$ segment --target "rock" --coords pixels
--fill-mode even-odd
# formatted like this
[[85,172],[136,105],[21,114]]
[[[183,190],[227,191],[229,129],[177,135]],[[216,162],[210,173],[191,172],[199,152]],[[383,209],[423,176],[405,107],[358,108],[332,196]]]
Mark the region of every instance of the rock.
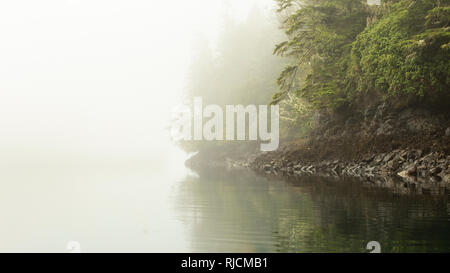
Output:
[[265,164],[263,167],[264,171],[270,171],[272,168],[273,167],[269,164]]
[[377,110],[376,108],[374,119],[376,120],[380,119],[384,116],[388,109],[389,105],[385,102],[383,103],[377,107]]
[[368,163],[369,163],[373,160],[374,156],[372,154],[368,154],[364,156],[362,160],[363,162]]
[[430,170],[430,175],[435,176],[439,174],[442,170],[443,169],[439,167],[435,167],[431,169]]
[[367,120],[374,116],[375,112],[376,114],[377,108],[374,104],[373,106],[368,107],[364,112],[364,119]]
[[442,181],[446,183],[450,183],[450,173],[442,174],[441,172],[441,175],[440,175],[442,179]]
[[396,174],[404,178],[410,177],[409,176],[408,171],[404,170],[406,171],[402,171]]
[[407,167],[406,171],[408,175],[415,176],[417,175],[417,167],[414,163],[413,165],[411,165],[408,167]]
[[416,151],[417,157],[420,157],[418,158],[422,157],[423,153],[423,151],[419,149],[417,150]]
[[424,178],[427,177],[428,173],[427,170],[423,169],[417,171],[417,176]]
[[445,164],[446,163],[446,159],[444,158],[445,159],[441,159],[436,162],[440,164]]
[[431,176],[431,181],[436,182],[441,182],[442,180],[442,178],[438,176],[433,176],[432,178]]
[[450,137],[450,127],[448,127],[445,132],[445,136]]
[[389,153],[384,157],[382,161],[384,162],[388,162],[392,160],[394,158],[395,154],[396,153],[393,152]]
[[335,165],[332,169],[333,172],[340,173],[341,171],[341,167],[339,165]]
[[413,112],[411,108],[410,108],[403,110],[399,115],[399,120],[404,121],[405,121],[413,117]]
[[399,161],[396,159],[392,159],[394,160],[390,160],[387,164],[390,169],[394,170],[398,169],[399,165]]
[[376,133],[377,136],[384,135],[391,135],[393,133],[394,129],[394,127],[388,122],[384,122],[386,123],[381,124],[377,130]]
[[427,111],[423,111],[422,110],[423,114],[418,115],[413,118],[409,119],[406,124],[407,127],[410,132],[416,132],[416,133],[425,131],[430,132],[437,129],[438,127],[436,123],[437,122],[433,120],[429,117],[429,113]]
[[384,160],[385,154],[381,154],[377,155],[374,159],[375,163],[379,163],[382,162],[383,158]]

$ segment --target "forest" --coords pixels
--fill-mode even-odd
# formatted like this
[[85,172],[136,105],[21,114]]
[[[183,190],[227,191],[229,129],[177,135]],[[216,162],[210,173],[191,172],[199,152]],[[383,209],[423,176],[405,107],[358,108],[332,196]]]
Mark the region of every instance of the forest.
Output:
[[[235,22],[225,14],[223,25],[216,48],[212,49],[205,40],[199,38],[194,47],[198,56],[193,59],[189,76],[187,97],[201,96],[206,102],[224,105],[229,104],[276,104],[280,106],[280,135],[284,156],[291,156],[293,160],[307,159],[311,161],[334,159],[356,160],[368,154],[374,155],[407,149],[419,149],[425,153],[436,152],[445,155],[449,153],[450,65],[450,0],[382,0],[380,5],[369,5],[367,1],[349,0],[275,0],[276,9],[270,15],[255,7],[244,22]],[[216,157],[229,157],[237,153],[251,153],[255,146],[250,142],[237,143],[188,141],[179,144],[187,151],[202,151],[211,162],[210,152],[215,151]],[[263,170],[266,161],[274,161],[272,155],[257,166]],[[399,166],[395,165],[390,171],[399,171]]]

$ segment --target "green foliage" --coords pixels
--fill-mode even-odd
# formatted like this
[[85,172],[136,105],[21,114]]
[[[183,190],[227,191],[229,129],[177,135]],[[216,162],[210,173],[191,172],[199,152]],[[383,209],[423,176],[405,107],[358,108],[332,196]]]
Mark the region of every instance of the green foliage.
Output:
[[[277,82],[280,89],[273,98],[273,103],[278,103],[285,98],[287,93],[292,93],[304,99],[316,108],[333,109],[350,106],[360,97],[370,91],[379,94],[385,99],[404,96],[414,96],[430,102],[440,101],[448,104],[450,76],[449,54],[450,42],[450,9],[448,0],[386,0],[381,7],[367,6],[366,1],[344,0],[276,0],[279,7],[278,11],[286,17],[282,25],[289,39],[277,45],[274,51],[276,55],[294,57],[294,63],[281,72]],[[296,77],[295,83],[291,84],[292,77]],[[294,66],[296,74],[292,73]]]
[[374,90],[388,98],[393,96],[414,95],[430,101],[436,101],[448,96],[450,79],[449,51],[448,46],[450,41],[449,22],[449,6],[438,7],[438,1],[424,0],[404,0],[390,5],[390,11],[359,35],[353,45],[351,67],[348,72],[349,87],[348,92],[353,95],[370,90]]
[[[352,43],[356,36],[365,28],[367,12],[366,7],[361,1],[347,0],[313,0],[301,1],[277,0],[280,12],[287,12],[288,16],[283,23],[283,28],[290,39],[277,45],[274,51],[276,55],[294,57],[296,64],[289,67],[302,67],[300,74],[307,74],[300,88],[295,88],[295,93],[304,98],[317,108],[341,105],[346,95],[341,92],[343,86],[342,75],[347,67]],[[286,82],[290,82],[292,76],[288,67],[279,75],[278,82],[280,90],[279,95],[292,91],[292,85],[286,85]],[[280,95],[274,98],[279,99]]]

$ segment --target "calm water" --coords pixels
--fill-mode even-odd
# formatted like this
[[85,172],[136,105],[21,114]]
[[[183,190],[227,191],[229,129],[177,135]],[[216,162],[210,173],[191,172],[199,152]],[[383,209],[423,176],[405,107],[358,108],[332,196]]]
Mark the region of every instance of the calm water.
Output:
[[450,204],[446,195],[436,196],[411,194],[407,195],[373,186],[364,185],[360,182],[311,177],[297,178],[287,182],[262,178],[246,172],[230,174],[217,172],[204,175],[204,177],[186,179],[177,191],[175,212],[187,228],[190,239],[189,248],[194,251],[241,252],[367,252],[366,246],[369,241],[379,241],[383,252],[429,252],[450,251]]
[[66,246],[69,241],[80,242],[82,252],[346,252],[364,252],[368,241],[380,241],[383,252],[415,252],[450,251],[450,206],[447,196],[399,194],[382,188],[363,185],[359,182],[343,181],[313,177],[287,181],[263,178],[248,172],[228,173],[224,171],[213,171],[198,175],[183,168],[168,167],[160,160],[112,159],[84,160],[77,158],[59,160],[20,159],[1,166],[0,216],[2,220],[0,227],[0,252],[67,252]]

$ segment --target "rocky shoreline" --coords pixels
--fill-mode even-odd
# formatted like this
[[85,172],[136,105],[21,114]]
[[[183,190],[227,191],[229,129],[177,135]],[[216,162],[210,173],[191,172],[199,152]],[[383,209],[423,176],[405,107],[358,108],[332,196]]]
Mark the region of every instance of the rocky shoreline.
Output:
[[316,128],[311,134],[309,138],[303,141],[284,141],[278,150],[273,152],[243,151],[235,147],[228,150],[217,150],[201,152],[187,162],[190,167],[206,166],[232,168],[248,168],[264,175],[288,177],[306,175],[318,175],[336,177],[355,177],[367,181],[382,183],[392,179],[405,182],[409,186],[426,185],[430,183],[435,183],[450,190],[450,120],[448,111],[433,112],[422,108],[397,108],[387,103],[380,103],[367,107],[359,112],[354,111],[349,115],[331,115],[318,114],[315,120]]
[[450,170],[449,166],[450,156],[435,152],[425,154],[419,150],[411,150],[405,149],[369,156],[361,161],[325,160],[315,163],[310,163],[306,161],[291,161],[282,156],[275,158],[269,153],[248,154],[240,159],[233,159],[228,157],[222,161],[210,160],[199,163],[197,158],[188,161],[187,165],[195,170],[206,169],[215,172],[226,170],[233,171],[246,169],[264,177],[289,181],[302,181],[302,177],[310,176],[319,177],[329,180],[341,181],[342,179],[355,181],[366,187],[386,188],[394,194],[445,195],[450,194]]
[[241,169],[248,169],[254,171],[260,175],[276,179],[297,180],[301,181],[302,177],[308,176],[323,177],[327,179],[333,179],[337,181],[341,179],[348,179],[357,181],[364,186],[383,188],[387,188],[395,194],[405,194],[448,195],[450,192],[450,156],[441,153],[433,152],[426,154],[419,150],[394,150],[394,151],[371,156],[368,156],[360,162],[335,160],[326,160],[312,164],[305,161],[289,161],[282,157],[275,159],[272,158],[269,163],[262,158],[268,159],[267,154],[261,154],[250,159],[238,160],[227,159],[226,169],[230,170]]
[[317,163],[311,163],[304,161],[292,161],[286,160],[283,156],[280,158],[274,158],[267,162],[264,157],[259,157],[255,160],[251,162],[243,162],[236,161],[229,167],[248,167],[255,170],[269,174],[288,176],[306,174],[327,174],[333,176],[349,176],[365,178],[395,176],[420,183],[433,182],[439,182],[450,183],[450,156],[443,153],[433,152],[425,154],[420,150],[402,150],[398,149],[388,153],[367,156],[360,161],[323,160]]

